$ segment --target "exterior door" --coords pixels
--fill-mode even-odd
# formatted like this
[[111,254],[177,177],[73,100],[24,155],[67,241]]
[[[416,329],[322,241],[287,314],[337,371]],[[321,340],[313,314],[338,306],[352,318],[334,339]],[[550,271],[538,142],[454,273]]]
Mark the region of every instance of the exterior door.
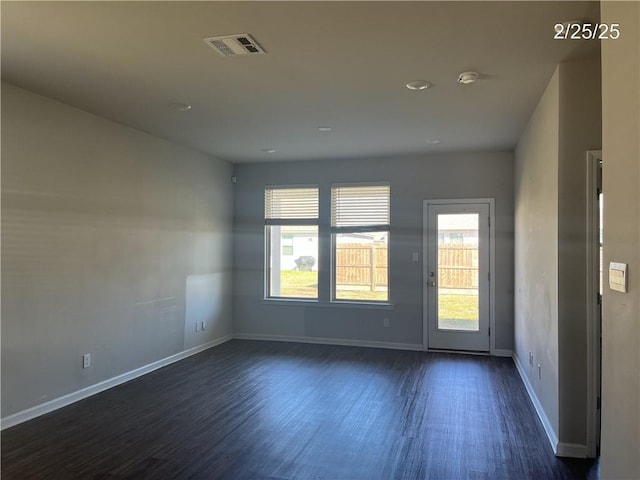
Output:
[[461,203],[441,204],[427,204],[426,218],[425,297],[427,302],[425,326],[428,330],[428,348],[488,352],[490,348],[490,266],[489,203]]

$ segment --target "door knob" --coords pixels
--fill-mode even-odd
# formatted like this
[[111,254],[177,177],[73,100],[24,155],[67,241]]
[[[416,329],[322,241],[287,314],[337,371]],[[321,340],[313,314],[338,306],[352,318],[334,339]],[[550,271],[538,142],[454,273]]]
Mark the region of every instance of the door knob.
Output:
[[429,281],[428,284],[428,286],[433,287],[437,286],[436,285],[436,282],[434,281]]

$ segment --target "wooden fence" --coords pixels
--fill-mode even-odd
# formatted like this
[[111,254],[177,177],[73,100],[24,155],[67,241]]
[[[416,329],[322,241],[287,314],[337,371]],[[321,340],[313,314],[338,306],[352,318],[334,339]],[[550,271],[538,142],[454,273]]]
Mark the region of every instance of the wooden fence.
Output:
[[438,257],[439,279],[439,288],[462,289],[478,289],[478,251],[477,246],[465,244],[444,244],[439,246]]
[[[388,282],[388,250],[385,244],[370,243],[372,244],[338,244],[336,252],[336,284],[343,285],[370,287],[371,291],[375,291],[377,286],[386,287]],[[478,289],[478,251],[476,246],[461,244],[446,244],[439,247],[439,284],[440,288],[463,289]]]
[[363,286],[370,287],[370,291],[375,291],[378,286],[383,287],[387,286],[388,273],[388,250],[386,244],[370,243],[372,244],[338,244],[336,251],[336,284],[341,285]]

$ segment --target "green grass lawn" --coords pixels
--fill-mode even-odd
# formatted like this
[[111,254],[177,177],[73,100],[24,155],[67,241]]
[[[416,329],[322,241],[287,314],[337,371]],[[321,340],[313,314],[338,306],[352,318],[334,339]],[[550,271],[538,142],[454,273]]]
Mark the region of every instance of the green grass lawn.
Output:
[[292,271],[286,270],[281,272],[281,296],[289,297],[308,298],[317,298],[317,271]]
[[439,294],[439,308],[440,318],[445,318],[459,320],[477,320],[478,302],[478,295],[441,294]]
[[[473,330],[477,329],[477,319],[478,299],[476,295],[439,294],[439,314],[441,328],[457,328]],[[299,271],[281,271],[281,295],[285,297],[312,298],[317,298],[317,272]],[[339,290],[338,298],[353,300],[372,301],[386,301],[387,293],[355,290]]]
[[[287,297],[312,298],[317,298],[317,272],[299,271],[281,271],[281,295]],[[340,290],[338,293],[338,299],[367,301],[387,301],[387,292],[373,292],[365,290]]]

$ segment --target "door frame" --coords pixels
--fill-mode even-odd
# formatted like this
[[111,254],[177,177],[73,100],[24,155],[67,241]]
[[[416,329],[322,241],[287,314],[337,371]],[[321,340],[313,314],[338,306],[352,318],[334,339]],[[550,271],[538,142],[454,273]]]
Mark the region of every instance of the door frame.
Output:
[[586,171],[586,282],[587,316],[586,328],[587,338],[587,457],[594,458],[598,455],[598,450],[600,434],[600,409],[598,405],[601,387],[601,347],[600,343],[601,331],[600,308],[598,301],[597,294],[599,287],[599,208],[597,195],[600,163],[602,156],[602,150],[591,150],[586,153],[587,166]]
[[428,206],[433,205],[478,204],[480,203],[489,205],[489,264],[490,271],[489,286],[489,325],[490,349],[489,354],[493,356],[496,352],[495,345],[495,279],[496,275],[495,270],[495,198],[457,198],[455,199],[437,199],[423,200],[423,230],[422,234],[423,250],[423,270],[422,281],[423,315],[422,323],[423,333],[423,351],[431,351],[428,347],[428,320],[429,304],[427,286],[428,278]]

